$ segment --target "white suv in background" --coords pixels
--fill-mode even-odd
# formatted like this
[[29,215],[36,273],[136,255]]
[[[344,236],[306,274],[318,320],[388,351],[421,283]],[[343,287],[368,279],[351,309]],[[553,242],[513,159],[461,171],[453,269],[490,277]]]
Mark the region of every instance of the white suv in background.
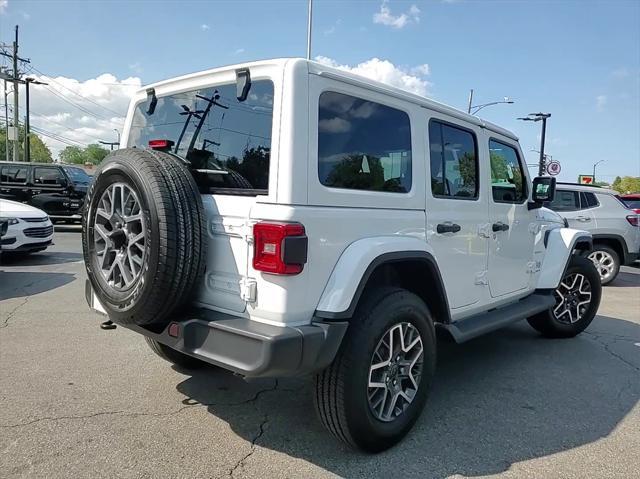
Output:
[[34,207],[21,203],[0,198],[0,220],[7,224],[7,231],[0,241],[1,248],[5,252],[20,252],[31,253],[45,250],[52,243],[54,231],[52,223],[46,213]]
[[138,92],[132,99],[122,137],[123,148],[111,154],[99,168],[86,196],[82,239],[87,276],[86,298],[90,306],[120,325],[144,335],[155,354],[186,368],[208,363],[250,378],[315,374],[315,405],[321,421],[336,438],[367,451],[380,451],[398,442],[411,428],[423,408],[432,383],[437,353],[435,328],[442,328],[460,343],[525,318],[543,336],[566,339],[582,332],[594,318],[600,302],[601,281],[592,263],[578,253],[591,250],[590,233],[565,227],[561,216],[541,206],[553,197],[555,179],[530,179],[517,138],[507,130],[428,99],[303,59],[279,59],[226,67],[160,82]]
[[620,200],[616,191],[608,189],[569,183],[558,183],[554,200],[546,205],[567,219],[569,227],[583,229],[590,232],[593,238],[593,249],[588,256],[594,263],[600,274],[603,286],[615,280],[621,265],[630,265],[640,257],[640,231],[637,213],[628,207]]

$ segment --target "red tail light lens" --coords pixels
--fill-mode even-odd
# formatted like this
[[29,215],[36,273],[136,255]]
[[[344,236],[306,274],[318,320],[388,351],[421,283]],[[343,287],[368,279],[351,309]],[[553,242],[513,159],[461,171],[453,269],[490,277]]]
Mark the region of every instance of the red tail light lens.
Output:
[[307,259],[307,239],[303,225],[298,223],[276,223],[260,222],[255,224],[253,229],[254,241],[253,269],[277,275],[293,275],[301,272]]
[[638,227],[640,224],[640,215],[630,215],[626,217],[627,221],[633,226]]
[[171,148],[174,144],[174,142],[170,140],[164,139],[153,139],[155,140],[150,140],[148,143],[149,148],[156,150],[167,150]]

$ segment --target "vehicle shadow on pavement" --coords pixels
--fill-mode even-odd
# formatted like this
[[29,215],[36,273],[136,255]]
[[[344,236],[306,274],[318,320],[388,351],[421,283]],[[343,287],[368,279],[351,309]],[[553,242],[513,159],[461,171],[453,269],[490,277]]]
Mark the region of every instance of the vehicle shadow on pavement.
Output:
[[633,273],[621,271],[618,275],[610,284],[606,286],[607,288],[612,287],[616,288],[623,287],[636,287],[640,286],[640,275],[636,273]]
[[[34,272],[0,271],[0,301],[15,298],[27,297],[41,293],[61,287],[71,282],[75,279],[75,275],[70,273],[50,272]],[[2,312],[2,306],[0,306],[0,312]]]
[[40,266],[60,264],[83,261],[83,253],[67,252],[43,252],[31,254],[17,253],[8,253],[4,252],[0,261],[0,266],[17,266],[21,267],[36,266]]
[[307,461],[335,474],[350,477],[446,477],[456,474],[475,476],[499,473],[508,470],[515,463],[558,453],[591,443],[609,435],[636,404],[640,396],[640,363],[630,363],[616,348],[635,347],[634,342],[640,342],[640,325],[616,318],[598,316],[591,327],[591,331],[569,340],[550,340],[540,337],[524,322],[461,345],[439,339],[437,373],[426,409],[413,430],[398,446],[376,456],[355,452],[344,446],[323,429],[316,417],[312,401],[313,385],[311,379],[263,380],[247,383],[240,378],[214,368],[198,371],[176,387],[186,397],[184,404],[206,404],[209,412],[227,422],[234,432],[256,446],[252,451],[252,462],[247,459],[240,465],[259,475],[261,454],[269,454],[271,463],[279,464],[282,475],[297,475],[295,464],[283,456],[270,454],[275,451]]

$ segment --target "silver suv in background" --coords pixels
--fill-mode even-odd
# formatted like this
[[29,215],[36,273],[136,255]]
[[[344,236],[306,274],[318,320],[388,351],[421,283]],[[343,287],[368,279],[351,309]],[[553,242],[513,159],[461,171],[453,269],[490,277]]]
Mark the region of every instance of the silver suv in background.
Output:
[[618,274],[621,265],[629,265],[639,258],[640,248],[640,229],[638,225],[638,215],[621,201],[614,190],[590,186],[568,183],[558,183],[554,200],[546,206],[562,215],[567,221],[569,227],[590,231],[593,238],[593,251],[589,253],[589,257],[595,264],[600,274],[603,285],[610,283]]

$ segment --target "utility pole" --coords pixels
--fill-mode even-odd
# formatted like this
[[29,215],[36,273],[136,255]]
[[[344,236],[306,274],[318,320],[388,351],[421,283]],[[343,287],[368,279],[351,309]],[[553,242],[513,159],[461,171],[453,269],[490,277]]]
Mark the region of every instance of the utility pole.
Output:
[[519,120],[526,121],[535,121],[533,122],[543,121],[542,126],[541,141],[538,174],[538,176],[544,176],[546,167],[546,155],[544,154],[546,131],[546,121],[552,115],[549,113],[531,113],[526,117],[518,118]]
[[[8,54],[4,50],[0,50],[0,55],[11,58],[13,69],[11,77],[4,72],[2,72],[2,78],[9,81],[13,82],[14,86],[13,93],[13,114],[14,118],[13,125],[17,134],[19,130],[19,98],[18,85],[25,82],[20,79],[20,73],[18,69],[18,61],[29,63],[29,59],[23,59],[18,56],[19,40],[19,28],[16,24],[15,29],[15,39],[12,46],[12,54]],[[18,161],[19,151],[19,143],[17,139],[13,143],[13,161]]]
[[3,80],[4,105],[5,113],[5,159],[8,163],[9,159],[9,125],[8,114],[7,93],[6,80]]
[[[16,131],[19,132],[19,111],[18,82],[19,78],[18,65],[18,24],[15,27],[15,40],[13,44],[13,68],[14,90],[13,96],[14,102],[14,126],[16,127]],[[19,142],[17,138],[13,145],[13,162],[18,161],[19,151]]]
[[24,150],[25,162],[31,162],[30,155],[30,84],[41,85],[48,85],[47,83],[38,81],[33,78],[28,77],[24,80],[25,88],[26,109],[25,124],[25,143]]

